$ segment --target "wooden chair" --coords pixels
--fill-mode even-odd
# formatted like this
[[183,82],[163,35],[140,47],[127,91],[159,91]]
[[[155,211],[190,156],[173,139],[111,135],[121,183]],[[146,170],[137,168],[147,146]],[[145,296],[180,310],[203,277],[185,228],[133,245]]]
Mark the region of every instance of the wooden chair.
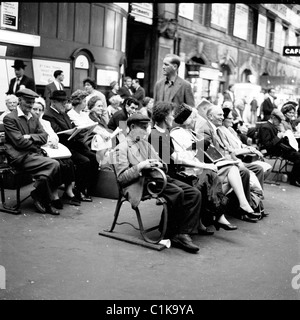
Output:
[[[117,179],[116,171],[114,166],[112,165],[117,183],[119,191],[119,195],[117,203],[114,214],[114,218],[111,226],[109,230],[104,230],[103,232],[99,232],[99,235],[101,235],[123,241],[139,245],[160,251],[166,247],[159,242],[164,238],[166,231],[167,227],[168,215],[168,209],[166,201],[161,195],[165,188],[167,183],[167,179],[165,173],[160,169],[155,167],[150,170],[155,170],[161,174],[162,178],[162,185],[159,187],[156,180],[152,179],[143,187],[148,191],[142,196],[141,203],[147,200],[156,199],[156,205],[161,206],[162,210],[161,219],[161,224],[153,226],[149,228],[145,228],[142,216],[146,215],[146,213],[141,214],[140,210],[138,207],[134,209],[138,223],[138,227],[135,226],[127,221],[122,222],[118,222],[118,220],[123,202],[129,201],[124,194],[123,190]],[[135,229],[139,231],[142,237],[142,240],[135,237],[114,232],[116,225],[122,225],[127,224],[131,226]],[[159,236],[149,236],[149,234],[157,230],[158,232]]]

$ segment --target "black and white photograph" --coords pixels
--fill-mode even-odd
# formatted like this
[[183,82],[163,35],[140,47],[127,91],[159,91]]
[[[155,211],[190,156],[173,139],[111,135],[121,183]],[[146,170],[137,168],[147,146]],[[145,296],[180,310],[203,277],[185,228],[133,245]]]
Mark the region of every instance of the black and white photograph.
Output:
[[288,0],[274,3],[168,2],[0,2],[0,301],[43,300],[93,300],[102,302],[97,313],[100,317],[116,319],[117,316],[140,319],[171,317],[200,319],[206,306],[198,301],[245,300],[300,300],[300,3]]

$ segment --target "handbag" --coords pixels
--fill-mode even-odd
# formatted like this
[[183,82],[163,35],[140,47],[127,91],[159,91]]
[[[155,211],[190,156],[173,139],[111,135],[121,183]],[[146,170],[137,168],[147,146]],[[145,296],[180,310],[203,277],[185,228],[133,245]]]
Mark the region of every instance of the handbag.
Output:
[[245,163],[251,163],[255,161],[259,160],[259,156],[255,153],[249,153],[251,154],[239,155],[235,156],[240,159]]

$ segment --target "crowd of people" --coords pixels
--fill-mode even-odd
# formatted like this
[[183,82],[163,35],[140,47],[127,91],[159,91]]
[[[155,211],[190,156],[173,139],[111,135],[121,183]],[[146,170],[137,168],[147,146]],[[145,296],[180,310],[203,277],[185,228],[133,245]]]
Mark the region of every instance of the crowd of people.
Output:
[[[163,60],[163,78],[155,84],[153,98],[146,95],[137,78],[125,77],[123,88],[116,81],[112,81],[110,90],[106,96],[98,90],[95,81],[89,78],[83,80],[82,88],[75,91],[68,97],[63,85],[63,70],[56,70],[53,75],[55,80],[46,87],[43,96],[37,95],[33,80],[24,75],[25,64],[19,60],[15,61],[16,78],[11,80],[6,100],[7,109],[0,118],[3,122],[6,138],[5,147],[10,164],[33,175],[35,183],[31,196],[38,212],[59,215],[65,204],[80,206],[82,201],[92,202],[92,192],[97,183],[98,173],[103,164],[114,166],[117,179],[132,206],[137,208],[145,191],[143,187],[148,178],[158,179],[150,169],[157,166],[166,172],[167,183],[162,195],[166,199],[169,209],[166,237],[171,239],[172,245],[192,253],[199,252],[199,247],[193,243],[192,236],[196,234],[209,236],[215,234],[210,226],[232,232],[238,228],[230,222],[230,216],[255,224],[268,215],[264,209],[264,182],[271,171],[271,165],[266,162],[260,148],[265,147],[268,153],[284,157],[294,163],[290,184],[300,187],[300,152],[291,147],[285,133],[289,130],[296,133],[300,125],[297,103],[287,102],[280,111],[265,100],[263,106],[264,122],[257,133],[258,141],[250,140],[249,130],[242,120],[240,103],[235,103],[232,85],[228,89],[221,104],[212,102],[204,98],[196,106],[190,83],[178,76],[180,57],[169,53]],[[47,153],[47,148],[54,149],[54,155]],[[59,191],[63,186],[63,193],[60,197]],[[259,106],[253,102],[253,110]]]

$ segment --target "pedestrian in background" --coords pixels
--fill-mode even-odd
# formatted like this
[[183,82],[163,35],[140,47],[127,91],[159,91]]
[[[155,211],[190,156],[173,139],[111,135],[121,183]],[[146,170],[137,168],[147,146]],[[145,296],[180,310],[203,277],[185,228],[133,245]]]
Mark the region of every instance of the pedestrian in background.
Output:
[[56,70],[53,75],[55,80],[47,85],[46,86],[44,92],[44,98],[46,102],[46,108],[49,108],[50,104],[51,104],[50,97],[55,90],[64,90],[64,86],[62,82],[63,82],[64,78],[64,74],[62,70]]

